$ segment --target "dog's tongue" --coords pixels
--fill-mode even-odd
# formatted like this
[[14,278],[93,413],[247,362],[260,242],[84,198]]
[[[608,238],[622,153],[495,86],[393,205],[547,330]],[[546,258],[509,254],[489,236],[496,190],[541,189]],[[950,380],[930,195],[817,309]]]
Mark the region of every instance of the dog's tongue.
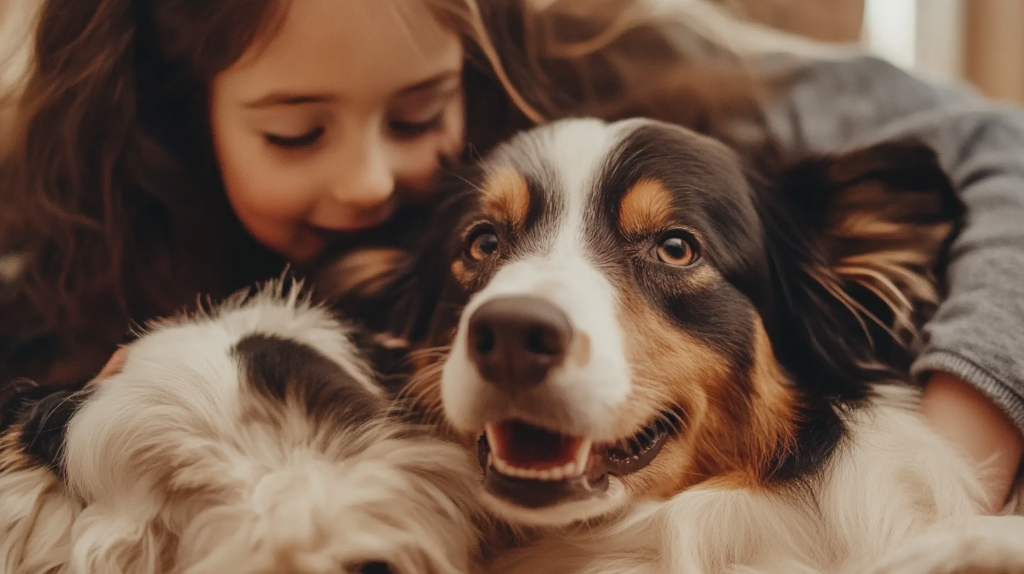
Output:
[[584,439],[546,430],[518,421],[504,421],[486,426],[487,439],[491,448],[492,455],[506,467],[517,469],[535,471],[561,471],[558,478],[582,473],[590,452],[590,443]]
[[487,425],[478,445],[481,466],[484,470],[484,487],[492,495],[518,506],[526,508],[544,508],[574,501],[588,500],[607,491],[609,480],[604,464],[605,449],[592,449],[592,441],[539,428],[517,421],[504,421]]

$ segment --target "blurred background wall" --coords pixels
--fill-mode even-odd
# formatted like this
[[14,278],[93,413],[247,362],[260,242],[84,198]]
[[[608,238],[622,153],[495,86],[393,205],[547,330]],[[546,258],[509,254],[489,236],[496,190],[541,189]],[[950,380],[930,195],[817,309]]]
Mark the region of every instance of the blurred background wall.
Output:
[[967,80],[990,97],[1024,104],[1024,0],[718,0],[738,8],[751,18],[782,29],[825,41],[844,42],[862,42],[873,51],[899,65],[941,78]]
[[[738,10],[752,19],[795,33],[830,42],[860,42],[899,65],[938,77],[968,80],[990,97],[1024,104],[1024,0],[715,0]],[[0,0],[0,49],[16,35],[5,23],[16,22],[10,16],[21,8],[34,4],[32,0]],[[5,70],[0,70],[0,82],[2,82]]]

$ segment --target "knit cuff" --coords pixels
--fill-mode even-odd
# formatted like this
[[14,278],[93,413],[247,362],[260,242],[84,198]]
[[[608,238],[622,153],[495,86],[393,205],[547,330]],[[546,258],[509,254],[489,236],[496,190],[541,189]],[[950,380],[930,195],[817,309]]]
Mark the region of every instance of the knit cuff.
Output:
[[1024,399],[1011,386],[1000,381],[973,362],[959,355],[944,351],[932,351],[924,354],[912,365],[911,375],[918,379],[934,371],[948,372],[959,377],[980,391],[998,406],[1009,416],[1023,436],[1024,434]]

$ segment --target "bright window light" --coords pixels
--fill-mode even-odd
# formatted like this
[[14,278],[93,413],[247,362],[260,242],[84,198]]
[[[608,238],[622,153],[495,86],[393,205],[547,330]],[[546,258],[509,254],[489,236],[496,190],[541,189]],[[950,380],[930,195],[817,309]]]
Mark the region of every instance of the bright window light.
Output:
[[865,0],[864,39],[869,49],[896,64],[908,68],[914,67],[917,59],[917,9],[918,0]]

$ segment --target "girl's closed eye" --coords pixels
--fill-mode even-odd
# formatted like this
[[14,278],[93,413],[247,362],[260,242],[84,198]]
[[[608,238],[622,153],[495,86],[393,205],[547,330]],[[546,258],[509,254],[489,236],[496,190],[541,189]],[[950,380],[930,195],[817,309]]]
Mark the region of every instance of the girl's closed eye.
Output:
[[[423,121],[412,121],[394,120],[389,123],[389,129],[394,137],[401,139],[411,139],[439,131],[444,125],[445,114],[443,110],[433,116]],[[264,133],[265,140],[273,146],[286,149],[296,149],[310,146],[318,142],[324,133],[324,128],[319,127],[297,136],[291,136],[269,133]]]
[[411,139],[435,132],[441,129],[444,125],[445,109],[427,119],[422,121],[410,121],[394,120],[390,122],[389,127],[391,132],[396,138],[403,139]]
[[[462,93],[461,84],[457,83],[450,86],[430,89],[424,93],[411,96],[401,100],[392,110],[387,124],[387,128],[393,138],[409,140],[421,137],[441,131],[445,128],[446,122],[453,105]],[[438,89],[442,91],[433,91]]]
[[324,132],[324,127],[317,127],[303,134],[295,136],[288,136],[269,133],[263,134],[266,141],[273,146],[286,149],[294,149],[306,147],[315,144],[322,136]]

